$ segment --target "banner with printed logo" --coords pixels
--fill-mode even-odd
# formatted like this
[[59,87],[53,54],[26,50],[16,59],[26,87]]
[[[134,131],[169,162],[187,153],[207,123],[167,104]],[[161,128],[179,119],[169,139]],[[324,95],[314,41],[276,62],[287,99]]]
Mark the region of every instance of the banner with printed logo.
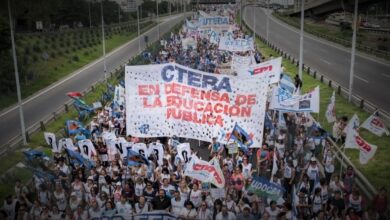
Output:
[[[237,76],[241,77],[258,76],[264,76],[268,77],[270,81],[269,82],[270,84],[277,83],[279,82],[280,78],[282,61],[282,57],[279,57],[274,59],[270,60],[254,65],[248,66],[245,68],[240,68],[238,72],[237,71]],[[234,55],[233,58],[234,60]]]
[[222,171],[219,166],[219,165],[213,162],[209,162],[201,160],[195,156],[193,156],[190,161],[187,165],[185,170],[184,175],[198,180],[202,182],[208,182],[213,184],[217,187],[222,189],[225,185],[225,180]]
[[230,25],[229,24],[229,17],[215,16],[211,16],[207,17],[200,17],[197,26],[201,28],[220,28],[229,29]]
[[362,123],[361,127],[366,129],[373,133],[374,134],[380,137],[384,134],[389,135],[389,132],[386,127],[384,123],[381,118],[377,115],[377,112],[374,113]]
[[224,50],[234,52],[238,52],[253,51],[254,49],[254,43],[252,38],[247,39],[239,38],[235,39],[231,39],[228,37],[221,37],[219,43],[219,50]]
[[271,99],[269,109],[280,110],[286,112],[312,112],[319,113],[320,101],[320,93],[318,85],[314,90],[302,95],[294,95],[279,87],[274,87],[272,97]]
[[175,63],[138,66],[127,66],[125,79],[126,85],[126,95],[127,135],[139,137],[170,137],[175,136],[196,139],[211,142],[212,137],[217,137],[220,143],[227,143],[230,134],[237,122],[253,139],[253,146],[261,146],[263,134],[265,107],[267,95],[267,80],[259,77],[243,79],[232,76],[211,74],[192,69]]
[[247,191],[251,191],[257,195],[261,197],[266,197],[272,200],[276,201],[283,196],[283,194],[285,190],[281,187],[280,186],[270,182],[270,181],[265,178],[261,176],[253,176],[251,185],[248,187]]

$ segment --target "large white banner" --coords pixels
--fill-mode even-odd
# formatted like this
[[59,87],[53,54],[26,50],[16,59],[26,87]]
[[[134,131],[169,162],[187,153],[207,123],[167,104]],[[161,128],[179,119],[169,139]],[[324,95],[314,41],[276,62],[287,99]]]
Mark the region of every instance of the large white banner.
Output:
[[253,51],[254,49],[254,43],[252,38],[248,39],[239,38],[235,39],[231,39],[228,37],[221,37],[219,43],[219,50],[224,50],[228,51],[237,52]]
[[229,22],[229,17],[214,16],[212,17],[200,17],[199,20],[198,26],[201,28],[219,28],[223,27],[223,28],[227,29],[230,27]]
[[265,109],[267,90],[267,80],[261,77],[243,79],[232,76],[218,75],[199,71],[174,63],[167,64],[135,66],[127,66],[125,79],[126,87],[127,134],[138,137],[160,137],[165,136],[170,137],[175,136],[198,139],[205,141],[211,141],[212,137],[217,137],[223,144],[229,140],[229,136],[236,124],[248,133],[253,140],[251,147],[261,147],[262,141]]
[[258,64],[252,65],[246,68],[241,68],[236,74],[240,77],[258,76],[266,76],[270,79],[269,84],[278,83],[280,79],[281,70],[282,58],[283,57],[279,57],[274,59],[263,62]]
[[320,104],[319,99],[320,101],[320,96],[319,87],[317,86],[314,90],[305,94],[301,95],[293,95],[287,92],[279,87],[274,88],[269,108],[272,109],[279,110],[287,112],[312,112],[319,113]]

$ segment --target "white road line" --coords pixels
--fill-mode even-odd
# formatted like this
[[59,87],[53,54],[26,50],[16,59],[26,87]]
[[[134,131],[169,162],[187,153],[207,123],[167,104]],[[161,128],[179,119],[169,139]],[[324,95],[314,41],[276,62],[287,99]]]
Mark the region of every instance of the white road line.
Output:
[[356,78],[366,83],[369,83],[369,81],[363,78],[356,75],[355,76]]
[[332,64],[328,61],[322,58],[320,58],[321,61],[329,65],[330,65]]
[[[27,100],[23,100],[22,105],[24,105],[35,99],[40,96],[48,92],[56,87],[77,76],[82,72],[90,68],[104,59],[102,57],[90,63],[78,70],[77,70],[70,75],[63,79],[59,81],[58,81],[50,86],[43,89],[43,90],[39,91],[31,96],[32,97],[25,99]],[[127,43],[117,48],[106,55],[106,58],[111,56],[113,54],[126,47],[130,44],[137,40],[138,40],[138,36]],[[0,114],[0,117],[2,117],[12,111],[13,111],[18,108],[18,105],[14,105],[16,106],[10,108],[10,109],[6,110]],[[157,28],[158,26],[156,25],[147,31],[143,33],[141,33],[140,37],[147,34]],[[181,16],[182,15],[176,15],[174,18]]]
[[385,77],[390,78],[390,75],[382,73],[381,75]]

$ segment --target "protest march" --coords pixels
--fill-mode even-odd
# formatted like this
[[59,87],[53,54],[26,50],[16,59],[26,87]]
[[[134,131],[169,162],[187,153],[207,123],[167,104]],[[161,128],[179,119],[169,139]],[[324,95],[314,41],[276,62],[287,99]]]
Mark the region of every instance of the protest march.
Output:
[[[112,94],[110,101],[103,103],[97,102],[90,106],[83,99],[82,93],[74,92],[66,94],[74,100],[74,105],[79,114],[79,119],[69,119],[65,125],[66,137],[60,137],[52,131],[45,132],[43,138],[52,152],[50,156],[39,150],[29,150],[24,152],[30,170],[34,173],[32,187],[28,187],[20,181],[15,182],[15,191],[9,193],[0,210],[0,219],[75,219],[172,219],[195,220],[233,220],[238,219],[263,220],[301,219],[305,220],[370,219],[386,219],[387,203],[386,189],[382,188],[372,202],[365,198],[355,181],[356,173],[351,166],[341,173],[337,169],[336,153],[328,138],[347,148],[358,150],[361,165],[369,163],[379,146],[369,143],[360,136],[359,129],[365,129],[379,136],[390,134],[376,112],[361,124],[357,114],[349,119],[345,116],[336,115],[335,95],[331,96],[326,112],[320,112],[320,89],[318,85],[305,93],[300,90],[301,85],[283,70],[281,57],[264,57],[256,46],[256,40],[236,24],[237,5],[228,4],[199,6],[198,11],[188,18],[177,33],[172,32],[168,37],[159,41],[159,51],[146,57],[150,63],[146,65],[129,65],[125,67],[124,79],[109,88]],[[310,113],[319,113],[325,116],[328,122],[334,123],[332,131],[325,131]]]

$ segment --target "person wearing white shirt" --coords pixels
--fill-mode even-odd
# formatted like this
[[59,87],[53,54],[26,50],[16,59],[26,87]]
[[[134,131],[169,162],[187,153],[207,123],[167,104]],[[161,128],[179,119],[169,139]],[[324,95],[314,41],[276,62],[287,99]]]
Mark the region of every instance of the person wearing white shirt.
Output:
[[223,205],[221,211],[222,212],[219,212],[216,216],[215,220],[236,220],[236,216],[233,212],[229,211],[228,210],[227,206],[225,205]]
[[91,204],[89,210],[88,209],[89,216],[91,219],[94,218],[100,218],[102,214],[102,210],[99,205],[96,199],[92,199],[91,202]]
[[270,206],[265,209],[265,213],[266,211],[269,215],[269,220],[276,220],[278,215],[280,212],[280,210],[277,206],[276,201],[271,201],[270,204]]
[[202,193],[198,188],[198,184],[193,184],[193,188],[190,192],[189,200],[193,202],[195,208],[198,208],[200,206],[201,200],[201,193]]
[[207,203],[204,201],[202,201],[201,205],[198,211],[197,220],[212,220],[213,216],[212,213],[208,207]]
[[137,214],[146,213],[144,212],[149,212],[151,208],[150,207],[150,203],[146,201],[145,197],[143,196],[142,195],[139,199],[139,202],[135,204],[135,210]]
[[178,217],[180,215],[181,211],[184,207],[185,200],[182,197],[181,199],[180,193],[179,191],[175,191],[174,196],[175,197],[171,199],[171,212],[174,216]]
[[126,201],[126,197],[123,195],[122,194],[120,201],[116,203],[116,208],[119,215],[131,215],[133,212],[132,206]]
[[195,208],[193,203],[191,201],[187,201],[185,204],[185,208],[181,210],[180,215],[179,213],[179,218],[183,220],[195,220],[197,215],[197,212]]

